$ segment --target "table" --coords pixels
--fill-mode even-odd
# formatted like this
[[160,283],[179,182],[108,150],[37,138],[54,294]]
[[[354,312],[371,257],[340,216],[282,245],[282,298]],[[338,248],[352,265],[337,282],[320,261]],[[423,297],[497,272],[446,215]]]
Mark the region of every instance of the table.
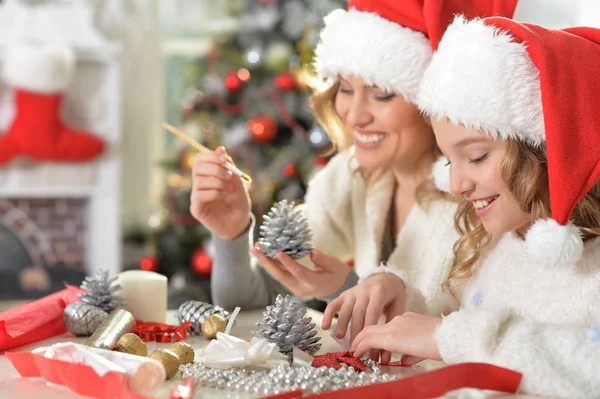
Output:
[[[4,355],[0,355],[0,399],[22,399],[26,398],[61,399],[87,399],[89,398],[76,394],[64,387],[51,384],[41,380],[21,378],[12,365]],[[232,331],[233,335],[243,338],[250,337],[256,322],[262,318],[262,311],[244,311],[239,314]],[[321,338],[323,352],[337,351],[341,349],[337,342],[330,337],[329,333],[320,329],[320,325],[322,318],[322,313],[309,309],[306,315],[312,317],[317,326],[318,333]],[[198,387],[196,397],[206,399],[237,398],[243,399],[252,397],[244,394],[201,387]],[[25,351],[59,342],[70,340],[81,343],[85,342],[86,338],[73,338],[65,334],[36,343],[18,348],[17,351]],[[164,383],[160,390],[156,394],[156,398],[168,398],[172,386],[178,382],[177,377]],[[193,336],[185,340],[197,349],[203,347],[209,342],[202,337]],[[525,399],[534,397],[521,395],[490,394],[486,396],[496,399],[503,399],[514,398]],[[177,324],[175,311],[169,311],[167,317],[167,324]],[[409,375],[415,372],[404,368],[395,368],[395,373],[399,373]],[[148,348],[150,353],[158,344],[149,343]],[[436,366],[432,364],[424,367],[431,368]]]

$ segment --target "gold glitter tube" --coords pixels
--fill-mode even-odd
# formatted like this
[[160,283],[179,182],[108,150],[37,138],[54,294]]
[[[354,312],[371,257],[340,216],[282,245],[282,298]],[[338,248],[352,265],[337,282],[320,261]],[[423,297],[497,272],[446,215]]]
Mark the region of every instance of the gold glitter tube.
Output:
[[135,323],[135,319],[131,313],[123,309],[118,309],[111,312],[105,321],[95,330],[93,334],[85,343],[85,345],[103,349],[113,350],[116,346],[119,340],[124,334],[132,331]]

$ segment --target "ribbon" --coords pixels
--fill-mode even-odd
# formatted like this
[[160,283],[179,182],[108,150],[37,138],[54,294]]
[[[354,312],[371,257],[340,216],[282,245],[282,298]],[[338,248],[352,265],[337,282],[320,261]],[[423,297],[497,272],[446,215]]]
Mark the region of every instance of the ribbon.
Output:
[[280,353],[277,344],[270,342],[263,338],[254,338],[249,342],[233,336],[219,332],[215,340],[213,340],[207,345],[205,349],[196,351],[196,361],[201,363],[208,367],[220,369],[228,369],[236,367],[246,367],[251,366],[265,368],[271,368],[279,364],[285,363],[289,362],[288,357]]

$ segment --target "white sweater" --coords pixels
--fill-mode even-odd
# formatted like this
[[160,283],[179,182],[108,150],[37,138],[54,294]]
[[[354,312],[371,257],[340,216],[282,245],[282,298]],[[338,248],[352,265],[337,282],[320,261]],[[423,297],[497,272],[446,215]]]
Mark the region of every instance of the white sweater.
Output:
[[[368,178],[363,176],[355,159],[353,148],[336,155],[321,172],[317,174],[309,184],[304,211],[313,232],[313,241],[319,250],[344,260],[353,259],[355,270],[360,279],[366,276],[380,265],[383,236],[395,186],[395,177],[391,171],[379,172]],[[445,298],[441,288],[454,262],[452,247],[458,236],[454,226],[455,203],[439,200],[430,203],[427,211],[415,203],[397,237],[394,249],[386,263],[404,280],[407,289],[407,310],[438,315]]]
[[600,398],[600,238],[586,243],[583,257],[578,264],[560,268],[545,267],[534,261],[527,254],[524,241],[511,233],[503,235],[481,261],[473,277],[465,285],[461,295],[461,309],[444,318],[435,336],[443,360],[448,363],[471,362],[486,362],[519,371],[524,375],[520,389],[530,394],[569,398]]

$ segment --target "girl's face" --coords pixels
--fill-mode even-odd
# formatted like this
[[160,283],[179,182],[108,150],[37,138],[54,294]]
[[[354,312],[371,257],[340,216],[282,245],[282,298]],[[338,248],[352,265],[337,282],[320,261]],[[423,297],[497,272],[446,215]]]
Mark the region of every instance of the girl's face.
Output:
[[452,124],[447,118],[440,119],[432,118],[432,123],[438,145],[450,162],[450,189],[453,194],[462,196],[469,201],[475,209],[476,215],[481,218],[485,230],[492,235],[498,235],[516,230],[528,224],[532,219],[531,215],[522,211],[514,196],[502,178],[502,163],[506,147],[506,141],[495,140],[487,133]]
[[434,144],[433,139],[429,133],[429,127],[415,105],[406,101],[401,95],[387,92],[374,86],[370,86],[363,79],[351,77],[341,77],[335,100],[335,107],[336,111],[352,135],[356,150],[356,158],[361,167],[368,169],[387,167],[401,168],[415,166],[427,152],[432,150]]

